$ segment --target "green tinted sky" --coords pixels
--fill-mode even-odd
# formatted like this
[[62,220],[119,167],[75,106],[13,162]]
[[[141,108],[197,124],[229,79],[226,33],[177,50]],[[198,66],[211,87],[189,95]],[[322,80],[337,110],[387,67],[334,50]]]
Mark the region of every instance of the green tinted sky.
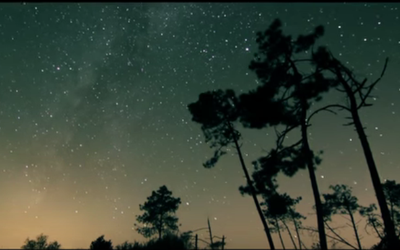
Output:
[[[43,233],[60,242],[64,248],[88,248],[91,241],[103,234],[116,245],[123,241],[144,240],[132,228],[141,203],[157,188],[164,184],[183,200],[178,213],[183,231],[205,227],[210,216],[214,234],[227,236],[228,248],[263,248],[269,246],[251,198],[241,196],[237,188],[246,182],[235,154],[225,156],[214,170],[203,169],[202,164],[213,153],[205,143],[199,125],[192,123],[186,105],[197,100],[199,93],[209,90],[232,88],[239,93],[256,87],[255,75],[247,69],[255,49],[255,32],[265,30],[276,17],[285,23],[284,31],[293,35],[310,32],[316,25],[324,24],[326,33],[319,43],[328,45],[337,57],[355,69],[358,75],[373,80],[380,74],[385,57],[389,56],[390,60],[386,75],[375,91],[374,106],[361,112],[382,180],[390,178],[400,182],[400,158],[398,153],[400,76],[399,69],[400,25],[398,4],[380,3],[357,4],[329,3],[125,3],[118,4],[38,3],[1,3],[0,8],[0,211],[1,218],[0,236],[1,248],[19,248],[25,239]],[[376,201],[369,175],[357,136],[352,127],[343,127],[344,117],[321,114],[310,129],[312,149],[325,151],[322,163],[317,172],[321,192],[328,192],[328,185],[340,183],[351,185],[363,206]],[[298,210],[310,218],[303,224],[316,226],[308,174],[303,170],[292,178],[280,177],[281,189],[293,196],[304,196]],[[248,165],[272,145],[275,132],[268,130],[241,130],[244,138],[243,147]],[[378,240],[362,231],[363,245],[368,247]],[[313,239],[304,233],[305,242],[309,247]],[[338,100],[338,95],[332,94],[326,101]],[[207,238],[206,231],[199,231],[201,238]]]

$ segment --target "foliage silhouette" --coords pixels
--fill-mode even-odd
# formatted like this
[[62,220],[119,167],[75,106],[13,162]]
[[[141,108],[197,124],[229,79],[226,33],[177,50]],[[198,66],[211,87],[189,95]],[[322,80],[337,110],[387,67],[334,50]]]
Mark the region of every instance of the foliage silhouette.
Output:
[[156,249],[170,249],[185,250],[189,248],[186,248],[185,241],[180,238],[176,235],[169,233],[165,233],[161,238],[157,239],[153,239],[148,242],[143,249],[147,249],[151,250]]
[[141,249],[142,247],[139,242],[130,243],[127,241],[124,242],[120,244],[115,247],[116,250],[128,250],[137,249]]
[[46,249],[47,250],[56,250],[60,249],[61,245],[56,241],[47,243],[48,236],[41,234],[36,237],[36,240],[30,240],[28,237],[25,241],[25,243],[22,247],[21,245],[21,249],[32,250]]
[[350,113],[350,118],[351,122],[344,125],[354,125],[362,146],[364,154],[370,174],[372,182],[376,195],[384,224],[389,246],[393,248],[399,246],[400,242],[396,236],[395,228],[385,198],[377,167],[375,163],[372,151],[359,115],[359,110],[363,107],[373,106],[366,101],[370,98],[372,91],[383,76],[386,70],[388,59],[386,59],[381,75],[378,79],[368,85],[367,84],[367,78],[362,81],[357,80],[353,71],[343,64],[332,55],[326,47],[320,47],[316,52],[312,51],[313,64],[322,70],[328,71],[333,74],[340,85],[336,88],[338,91],[344,93],[348,101],[348,106],[341,105],[341,110],[344,110]]
[[351,188],[346,185],[338,185],[332,186],[331,184],[330,188],[334,192],[330,194],[323,194],[324,200],[325,200],[324,207],[324,211],[329,214],[325,217],[330,219],[332,215],[337,214],[343,215],[345,214],[349,215],[352,227],[353,227],[354,233],[357,241],[358,249],[362,249],[359,235],[356,223],[354,219],[354,213],[359,210],[360,206],[359,206],[357,197],[353,196],[351,192]]
[[[319,164],[320,158],[315,156],[309,145],[307,129],[310,125],[310,117],[323,110],[330,111],[335,105],[329,105],[314,111],[309,117],[307,114],[311,106],[322,99],[322,94],[338,84],[334,79],[326,78],[320,68],[311,64],[311,58],[301,59],[295,59],[303,55],[308,50],[312,48],[317,39],[323,35],[324,31],[322,26],[316,27],[313,33],[306,35],[299,35],[297,39],[282,34],[281,28],[282,24],[280,20],[276,19],[265,32],[257,32],[258,51],[249,66],[250,70],[254,71],[262,84],[257,89],[239,97],[241,109],[240,120],[245,127],[256,128],[263,128],[267,126],[282,124],[287,126],[284,135],[295,128],[299,128],[301,133],[301,141],[287,148],[296,155],[295,160],[285,161],[281,159],[290,156],[281,154],[288,151],[281,151],[280,155],[273,151],[267,158],[272,164],[277,163],[284,167],[284,173],[290,176],[294,175],[298,169],[307,168],[309,173],[317,211],[317,218],[321,249],[325,250],[327,247],[321,201],[315,174],[315,165]],[[300,73],[299,68],[306,62],[315,69],[309,73]],[[275,166],[265,165],[261,167],[276,168]],[[280,134],[280,138],[285,137]]]
[[365,230],[368,227],[372,227],[377,235],[382,241],[385,235],[384,230],[384,226],[381,221],[381,217],[380,215],[376,213],[377,209],[376,204],[371,204],[367,207],[361,206],[359,210],[360,215],[366,218],[366,226]]
[[91,242],[90,247],[91,250],[113,250],[112,242],[111,240],[107,241],[104,239],[104,235],[101,236],[96,239],[96,240]]
[[176,249],[180,250],[193,249],[193,245],[191,245],[190,239],[186,236],[188,236],[187,232],[181,234],[180,236],[168,232],[163,235],[161,239],[155,238],[157,239],[152,239],[145,243],[141,243],[135,242],[133,243],[125,242],[121,244],[116,247],[117,250],[142,250],[165,249]]
[[263,225],[271,250],[275,249],[273,241],[266,221],[264,217],[250,176],[244,162],[238,141],[241,135],[234,127],[233,123],[238,119],[239,115],[238,101],[233,90],[218,90],[201,93],[197,102],[189,104],[188,108],[192,116],[192,120],[200,124],[207,143],[210,143],[210,148],[216,148],[214,156],[202,165],[206,168],[213,168],[221,156],[227,153],[223,150],[232,145],[236,148],[242,168],[246,178],[250,195],[251,194],[261,221]]
[[151,196],[147,197],[147,201],[143,205],[139,205],[140,210],[145,212],[142,215],[136,216],[136,220],[140,223],[144,224],[144,226],[140,227],[135,224],[136,230],[146,238],[152,237],[153,235],[158,234],[158,239],[161,239],[163,234],[164,233],[169,230],[174,231],[178,230],[178,219],[175,214],[181,203],[180,198],[174,198],[171,191],[169,191],[167,187],[163,184],[157,191],[153,191]]
[[[399,235],[400,234],[400,184],[397,184],[396,181],[390,180],[386,180],[382,185],[383,190],[387,204],[389,204],[389,210],[391,217],[392,220],[395,225],[396,231]],[[400,236],[398,235],[397,235],[398,238]]]
[[298,249],[296,244],[289,228],[287,224],[290,220],[295,227],[295,229],[299,247],[301,250],[302,244],[300,235],[299,230],[301,226],[301,220],[306,218],[299,213],[295,211],[295,206],[301,199],[301,197],[297,197],[296,199],[292,199],[287,193],[279,194],[276,192],[271,194],[267,197],[264,197],[265,201],[263,204],[267,207],[264,211],[265,215],[269,220],[269,223],[275,227],[273,231],[278,233],[283,249],[285,248],[281,235],[280,231],[282,230],[280,223],[281,222],[288,233],[295,249]]
[[[362,207],[359,209],[360,215],[366,218],[367,222],[366,227],[372,228],[373,230],[380,239],[380,242],[373,247],[373,249],[383,249],[390,248],[390,243],[384,229],[384,225],[382,221],[382,217],[377,213],[377,207],[375,204],[371,204],[367,207]],[[386,180],[382,185],[382,186],[386,201],[389,205],[389,209],[392,221],[394,222],[396,233],[396,238],[400,240],[400,184],[398,184],[394,181],[390,180]]]

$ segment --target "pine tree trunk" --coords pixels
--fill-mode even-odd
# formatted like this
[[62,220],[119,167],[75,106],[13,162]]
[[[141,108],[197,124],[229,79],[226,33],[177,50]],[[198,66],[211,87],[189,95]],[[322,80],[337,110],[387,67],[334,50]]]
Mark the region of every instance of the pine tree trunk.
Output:
[[290,230],[286,223],[282,220],[282,222],[284,225],[286,229],[287,230],[291,240],[294,247],[294,249],[298,250],[297,249],[297,247],[292,235]]
[[346,92],[350,102],[350,107],[352,119],[361,143],[368,167],[380,209],[385,228],[385,232],[388,238],[389,245],[390,249],[396,248],[400,243],[396,236],[394,224],[391,218],[389,210],[386,201],[381,182],[379,175],[368,140],[361,122],[358,112],[357,106],[357,102],[354,94],[351,88],[341,75],[341,72],[337,72],[337,75],[343,86]]
[[210,243],[211,243],[210,245],[212,250],[214,249],[213,237],[212,234],[211,227],[210,223],[209,218],[207,219],[209,232],[210,238]]
[[393,249],[398,246],[398,241],[396,237],[394,224],[391,218],[390,214],[385,198],[383,191],[382,186],[380,179],[373,157],[366,135],[358,115],[357,111],[353,113],[353,120],[360,138],[369,169],[376,195],[381,212],[383,221],[385,226],[385,231],[389,241],[389,248]]
[[349,216],[350,216],[353,227],[357,242],[359,249],[360,250],[362,250],[362,248],[360,240],[357,229],[356,224],[354,220],[354,217],[352,212],[351,209],[348,208],[347,211],[348,209]]
[[244,172],[253,199],[257,209],[260,218],[264,228],[270,247],[271,250],[275,250],[275,249],[272,237],[267,223],[265,218],[263,214],[258,200],[256,194],[254,187],[249,174],[245,165],[241,151],[236,137],[232,126],[229,121],[227,124],[229,128],[234,141],[235,146],[238,153],[242,168]]
[[299,233],[299,229],[296,221],[294,217],[292,208],[290,208],[290,211],[293,223],[295,227],[296,233],[298,238],[299,248],[300,250],[302,249],[301,238]]
[[281,233],[278,219],[275,217],[274,220],[275,218],[275,222],[277,226],[278,232],[278,233],[282,247],[284,250],[285,250],[285,246],[283,241]]
[[303,151],[306,156],[306,162],[309,173],[310,178],[314,197],[317,217],[317,221],[318,227],[320,244],[321,250],[327,250],[327,243],[324,222],[322,204],[319,191],[316,177],[314,167],[313,159],[311,150],[308,141],[307,129],[306,118],[306,107],[305,109],[306,104],[302,102],[301,113],[302,111],[301,120],[301,131]]

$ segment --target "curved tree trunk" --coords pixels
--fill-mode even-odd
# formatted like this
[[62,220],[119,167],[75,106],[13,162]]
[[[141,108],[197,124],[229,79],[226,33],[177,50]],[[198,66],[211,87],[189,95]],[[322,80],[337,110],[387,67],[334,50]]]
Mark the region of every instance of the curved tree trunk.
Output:
[[322,204],[319,191],[316,177],[314,167],[313,159],[311,150],[308,141],[307,129],[306,118],[306,112],[305,103],[302,103],[301,112],[302,112],[301,117],[301,133],[302,139],[303,151],[306,156],[306,162],[311,182],[315,203],[319,236],[321,250],[327,250],[327,243],[324,222]]
[[275,250],[275,249],[272,237],[267,223],[265,218],[263,214],[258,200],[256,194],[254,187],[249,174],[245,165],[241,151],[236,137],[232,126],[229,121],[227,124],[229,128],[234,141],[235,146],[238,153],[242,168],[244,173],[247,180],[248,185],[250,189],[252,197],[256,206],[258,213],[264,228],[270,247],[271,250]]
[[340,71],[336,68],[336,73],[346,92],[349,99],[352,119],[361,143],[368,167],[378,202],[385,228],[385,232],[388,238],[389,246],[390,250],[391,249],[397,248],[400,243],[396,235],[394,224],[391,217],[386,201],[381,182],[377,168],[374,160],[373,155],[358,113],[358,107],[354,92],[342,76]]
[[392,220],[390,214],[385,198],[383,191],[382,186],[380,179],[374,160],[373,155],[368,142],[365,132],[360,121],[357,110],[356,112],[352,112],[353,120],[355,124],[364,152],[365,157],[367,161],[368,166],[378,202],[381,212],[383,221],[385,226],[385,232],[388,237],[390,250],[398,247],[398,241],[396,238],[395,228]]

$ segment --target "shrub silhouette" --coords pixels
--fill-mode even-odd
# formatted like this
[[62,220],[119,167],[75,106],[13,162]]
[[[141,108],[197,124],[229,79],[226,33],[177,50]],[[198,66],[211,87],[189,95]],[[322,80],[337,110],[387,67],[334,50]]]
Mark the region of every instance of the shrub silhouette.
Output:
[[93,250],[113,250],[112,243],[112,241],[111,240],[107,241],[104,239],[104,235],[103,235],[99,237],[95,240],[96,241],[91,242],[90,249]]
[[56,241],[48,243],[47,241],[48,237],[48,236],[41,234],[36,237],[36,240],[30,240],[28,237],[25,241],[25,243],[21,248],[21,249],[32,250],[46,249],[47,250],[56,250],[60,249],[61,245]]

